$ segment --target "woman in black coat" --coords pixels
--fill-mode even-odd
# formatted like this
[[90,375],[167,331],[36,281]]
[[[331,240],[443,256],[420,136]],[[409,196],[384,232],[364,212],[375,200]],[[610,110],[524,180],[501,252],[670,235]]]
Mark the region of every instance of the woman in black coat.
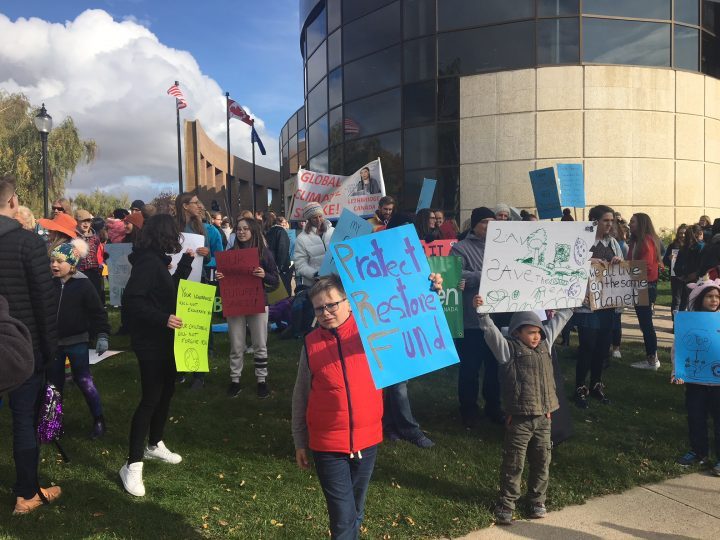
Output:
[[[176,370],[174,355],[174,331],[182,327],[183,322],[175,314],[179,279],[186,279],[190,274],[193,255],[190,250],[183,255],[174,274],[170,274],[168,253],[178,253],[181,248],[179,241],[180,232],[174,218],[165,214],[158,214],[145,221],[138,241],[128,259],[132,266],[131,274],[122,296],[123,318],[128,325],[131,338],[131,345],[139,362],[142,396],[131,423],[129,456],[127,463],[120,469],[120,476],[126,491],[135,496],[144,496],[145,490],[142,478],[143,457],[175,464],[182,460],[181,456],[170,451],[162,441],[164,429],[175,384]],[[146,436],[149,444],[145,448]]]

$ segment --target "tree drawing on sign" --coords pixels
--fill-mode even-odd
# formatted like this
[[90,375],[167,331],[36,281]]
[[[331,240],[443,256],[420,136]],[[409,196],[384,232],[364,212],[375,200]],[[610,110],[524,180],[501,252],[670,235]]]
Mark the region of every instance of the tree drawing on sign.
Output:
[[[541,228],[532,232],[523,243],[528,249],[527,254],[517,259],[519,263],[532,266],[543,271],[549,276],[557,278],[559,284],[568,285],[577,280],[587,278],[585,270],[570,267],[570,244],[554,244],[554,251],[551,257],[545,256],[548,250],[547,231]],[[582,240],[577,238],[574,250],[574,259],[578,266],[582,266],[587,260],[587,244]]]
[[687,332],[683,338],[683,344],[689,350],[695,353],[694,358],[686,357],[685,364],[686,373],[692,373],[693,377],[697,378],[699,373],[703,371],[706,365],[706,360],[701,353],[709,351],[711,344],[710,338],[706,330],[702,329],[698,329]]
[[528,255],[516,260],[519,262],[538,267],[542,266],[544,259],[544,251],[547,246],[547,232],[543,229],[539,229],[528,235],[526,242],[525,242],[529,249]]

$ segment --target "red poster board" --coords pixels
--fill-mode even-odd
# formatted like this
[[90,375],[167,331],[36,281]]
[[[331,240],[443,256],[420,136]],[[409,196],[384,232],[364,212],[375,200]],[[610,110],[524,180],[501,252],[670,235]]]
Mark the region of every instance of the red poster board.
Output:
[[225,275],[219,282],[224,314],[227,317],[260,313],[265,312],[265,300],[262,279],[252,275],[253,270],[259,266],[259,259],[258,250],[254,248],[247,248],[220,252],[216,252],[215,257],[217,265],[217,271]]
[[437,256],[449,256],[452,245],[456,244],[457,240],[451,239],[446,240],[438,240],[428,243],[421,241],[426,257]]

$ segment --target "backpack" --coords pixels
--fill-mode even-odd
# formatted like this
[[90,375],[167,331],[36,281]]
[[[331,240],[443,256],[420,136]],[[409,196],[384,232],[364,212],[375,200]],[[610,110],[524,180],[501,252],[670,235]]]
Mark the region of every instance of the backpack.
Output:
[[10,316],[8,301],[0,295],[0,394],[10,391],[18,387],[32,375],[35,365],[33,349],[30,332],[22,322]]

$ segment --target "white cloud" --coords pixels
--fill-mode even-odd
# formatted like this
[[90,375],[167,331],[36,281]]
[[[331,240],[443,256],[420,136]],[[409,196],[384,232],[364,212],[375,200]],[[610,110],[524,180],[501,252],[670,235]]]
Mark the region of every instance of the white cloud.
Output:
[[[149,29],[131,18],[118,22],[103,10],[88,10],[64,24],[55,24],[35,18],[12,21],[0,13],[0,89],[10,92],[23,92],[34,105],[43,102],[56,122],[71,115],[85,138],[93,138],[98,144],[97,158],[91,165],[79,167],[69,186],[69,193],[74,194],[99,188],[117,193],[125,190],[131,198],[151,199],[157,192],[177,185],[177,148],[174,100],[165,93],[175,80],[179,80],[189,106],[181,111],[181,119],[199,119],[209,136],[224,148],[226,137],[224,92],[214,80],[203,73],[191,53],[164,46]],[[249,126],[236,120],[231,120],[231,144],[233,153],[249,161],[251,154]],[[257,118],[256,128],[268,151],[268,156],[256,155],[257,164],[278,170],[277,139],[266,133],[264,121]]]

